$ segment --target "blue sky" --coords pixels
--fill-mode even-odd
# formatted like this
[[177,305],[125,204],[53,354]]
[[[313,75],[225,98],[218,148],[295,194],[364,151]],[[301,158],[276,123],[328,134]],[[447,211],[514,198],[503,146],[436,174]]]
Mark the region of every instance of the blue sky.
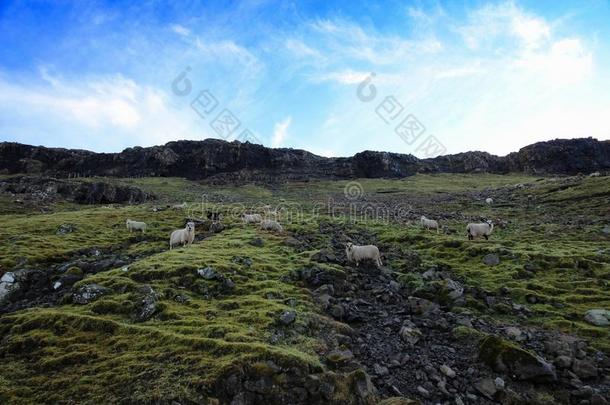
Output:
[[[530,143],[549,139],[591,136],[610,140],[610,1],[594,0],[584,2],[564,1],[437,1],[237,1],[149,2],[13,1],[0,1],[0,140],[112,152],[136,145],[149,146],[179,139],[204,139],[212,136],[234,139],[247,129],[265,146],[302,148],[325,156],[347,156],[366,149],[410,153],[420,156],[478,150],[504,155]],[[171,85],[186,68],[191,91],[178,95]],[[370,102],[357,95],[372,88],[361,84],[368,77],[376,95]],[[400,137],[395,130],[404,122],[410,124],[410,137]],[[178,80],[177,89],[184,89],[185,80]],[[422,147],[434,141],[437,148]]]

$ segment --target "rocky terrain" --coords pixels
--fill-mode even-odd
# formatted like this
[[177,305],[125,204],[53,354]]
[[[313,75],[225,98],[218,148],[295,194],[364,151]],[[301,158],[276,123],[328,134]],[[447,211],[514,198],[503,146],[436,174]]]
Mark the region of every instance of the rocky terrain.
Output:
[[259,145],[210,139],[202,141],[182,141],[170,142],[162,146],[129,148],[119,153],[96,153],[87,151],[40,147],[6,142],[0,144],[0,173],[9,174],[21,173],[50,175],[63,178],[101,176],[128,177],[172,176],[193,179],[210,179],[226,183],[257,181],[324,179],[375,178],[402,178],[419,173],[474,173],[479,172],[496,173],[523,172],[537,174],[583,174],[610,170],[610,141],[600,141],[590,138],[541,142],[527,146],[517,152],[501,157],[482,152],[469,152],[421,160],[413,156],[395,153],[366,151],[347,158],[324,158],[302,150],[284,149],[272,149]]
[[[298,152],[221,142],[217,152],[204,152],[192,172],[180,174],[170,161],[189,154],[183,142],[109,155],[2,144],[22,151],[2,157],[6,174],[0,177],[0,330],[0,403],[335,404],[605,404],[610,402],[610,180],[604,175],[605,143],[588,139],[524,147],[519,165],[525,171],[581,172],[602,171],[600,175],[537,177],[524,173],[503,174],[507,159],[476,153],[425,160],[399,155],[384,155],[403,163],[395,165],[378,153],[364,152],[352,158],[326,159],[307,154],[299,163]],[[369,262],[356,266],[345,258],[345,243],[376,244],[380,248],[384,265],[379,269]],[[242,212],[264,212],[267,203],[280,211],[281,233],[268,232],[241,222]],[[257,148],[272,160],[252,160],[248,170],[230,165],[231,159],[209,160],[211,154],[236,148]],[[192,247],[167,250],[168,234],[189,220],[197,222],[197,237]],[[490,240],[467,241],[465,223],[491,218],[496,225]],[[595,150],[585,169],[563,155],[580,143]],[[139,170],[141,175],[173,174],[206,179],[198,182],[174,177],[123,178],[123,170]],[[423,230],[417,225],[421,215],[440,220],[440,233]],[[309,164],[320,180],[286,181]],[[147,222],[146,233],[129,233],[125,228],[126,218]],[[77,177],[71,169],[96,166],[105,177]],[[418,173],[400,180],[389,173]],[[243,185],[254,176],[261,182]]]

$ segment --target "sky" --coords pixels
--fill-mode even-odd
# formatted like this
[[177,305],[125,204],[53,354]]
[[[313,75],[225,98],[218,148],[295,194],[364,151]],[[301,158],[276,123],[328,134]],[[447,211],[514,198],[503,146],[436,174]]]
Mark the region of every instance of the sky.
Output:
[[263,1],[23,1],[1,0],[0,5],[0,141],[118,153],[127,147],[160,145],[173,140],[214,138],[255,142],[267,146],[305,149],[322,156],[349,156],[364,150],[390,151],[423,157],[477,150],[503,155],[535,142],[559,138],[591,137],[610,140],[610,2],[605,0],[574,1],[550,0],[518,1]]

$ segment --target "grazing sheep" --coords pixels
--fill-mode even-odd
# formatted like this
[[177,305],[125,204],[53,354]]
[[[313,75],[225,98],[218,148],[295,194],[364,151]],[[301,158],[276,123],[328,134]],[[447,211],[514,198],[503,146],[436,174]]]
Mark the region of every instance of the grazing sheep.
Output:
[[430,230],[431,229],[436,229],[437,233],[439,233],[440,228],[438,222],[435,220],[428,219],[424,216],[420,217],[420,221],[422,228]]
[[266,230],[268,230],[276,232],[283,232],[283,228],[279,223],[279,222],[272,220],[262,220],[260,224],[261,229]]
[[247,224],[252,223],[260,223],[262,220],[262,216],[259,214],[243,214],[242,217],[243,221]]
[[182,209],[187,208],[187,203],[185,202],[181,203],[183,204],[178,204],[172,205],[172,208],[175,209]]
[[383,265],[380,257],[380,253],[378,247],[374,245],[357,246],[350,242],[348,242],[346,246],[346,254],[348,262],[355,262],[357,267],[361,261],[366,260],[371,260],[375,263],[378,268]]
[[127,229],[131,232],[138,230],[140,230],[143,234],[147,228],[147,224],[143,222],[133,221],[129,219],[126,220],[126,225]]
[[590,172],[589,177],[600,177],[601,175],[602,174],[598,171],[596,172],[591,173]]
[[487,198],[486,198],[485,202],[489,205],[493,204],[493,199],[489,197]]
[[185,228],[183,229],[176,230],[171,233],[169,245],[171,250],[173,246],[181,244],[185,246],[192,244],[194,240],[195,234],[195,222],[188,222]]
[[468,240],[472,240],[479,236],[483,236],[487,240],[493,231],[494,227],[493,222],[489,220],[484,223],[469,223],[466,228],[467,232]]

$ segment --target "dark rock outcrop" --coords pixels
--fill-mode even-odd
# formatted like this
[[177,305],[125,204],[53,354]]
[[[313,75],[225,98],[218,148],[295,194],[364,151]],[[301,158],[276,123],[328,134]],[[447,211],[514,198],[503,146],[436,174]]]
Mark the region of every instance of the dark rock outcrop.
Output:
[[591,138],[576,139],[541,142],[524,147],[520,151],[501,157],[482,152],[469,152],[424,159],[397,153],[365,151],[351,157],[339,158],[325,158],[303,150],[287,149],[273,149],[254,144],[208,139],[201,141],[173,141],[162,146],[129,148],[119,153],[95,153],[90,151],[40,147],[8,142],[0,143],[0,173],[9,174],[24,173],[60,177],[89,176],[112,176],[119,177],[142,176],[172,176],[200,179],[208,178],[220,182],[228,181],[235,182],[242,181],[303,180],[311,178],[377,178],[381,177],[400,178],[419,173],[458,173],[489,172],[493,173],[522,172],[542,174],[574,174],[610,170],[610,141],[601,141]]

